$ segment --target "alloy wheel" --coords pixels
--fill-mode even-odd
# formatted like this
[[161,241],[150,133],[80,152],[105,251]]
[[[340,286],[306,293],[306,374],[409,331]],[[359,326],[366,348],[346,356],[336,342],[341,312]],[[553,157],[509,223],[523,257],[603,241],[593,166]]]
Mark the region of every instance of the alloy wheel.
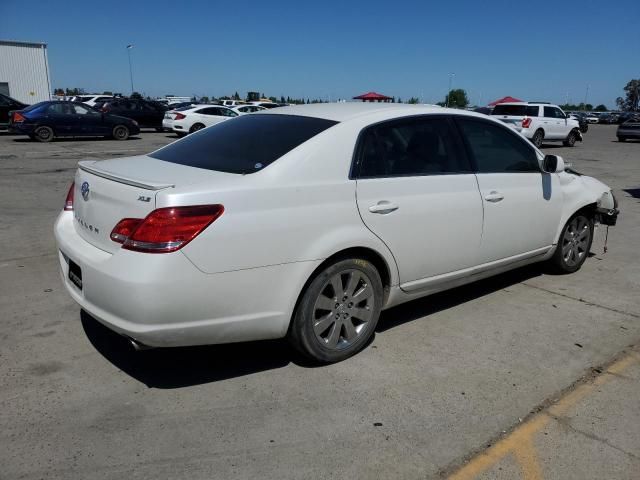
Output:
[[562,249],[562,256],[566,265],[572,267],[580,263],[587,254],[590,243],[591,235],[591,228],[587,219],[582,216],[576,216],[568,225],[563,236]]
[[375,298],[370,278],[363,272],[355,269],[349,269],[338,273],[329,278],[321,290],[315,302],[313,310],[313,329],[317,340],[324,346],[331,349],[343,349],[349,347],[367,330],[373,315]]

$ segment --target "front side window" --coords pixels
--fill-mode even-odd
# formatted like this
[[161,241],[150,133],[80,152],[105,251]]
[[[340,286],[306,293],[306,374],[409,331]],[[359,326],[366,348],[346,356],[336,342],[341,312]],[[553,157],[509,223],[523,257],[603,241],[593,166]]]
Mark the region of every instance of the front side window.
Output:
[[95,111],[82,105],[75,104],[74,106],[73,104],[74,113],[76,114],[83,115],[88,115],[95,114],[99,113]]
[[458,118],[457,121],[467,142],[468,148],[474,159],[478,173],[503,173],[526,172],[540,172],[540,169],[536,152],[525,140],[507,128],[491,122],[468,118]]
[[47,113],[50,114],[59,115],[63,115],[74,114],[73,105],[68,103],[62,102],[56,102],[58,103],[53,103],[48,106]]
[[410,176],[470,172],[471,168],[456,142],[457,138],[450,121],[446,116],[423,117],[392,121],[369,127],[363,132],[358,149],[357,159],[360,171],[355,174],[360,178],[367,178],[401,176]]
[[180,141],[171,144],[150,154],[152,158],[187,166],[223,172],[241,174],[250,174],[261,170],[292,150],[332,126],[339,122],[319,118],[290,115],[244,115],[231,122],[226,121],[192,134]]

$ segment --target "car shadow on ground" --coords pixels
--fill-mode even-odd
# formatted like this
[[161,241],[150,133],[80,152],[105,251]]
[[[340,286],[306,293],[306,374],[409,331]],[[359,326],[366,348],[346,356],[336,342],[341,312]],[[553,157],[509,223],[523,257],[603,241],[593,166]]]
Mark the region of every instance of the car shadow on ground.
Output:
[[623,190],[634,198],[640,199],[640,187],[638,188],[633,188],[623,189]]
[[[214,382],[284,367],[292,363],[307,369],[323,366],[304,359],[292,349],[285,340],[275,340],[195,347],[163,348],[135,351],[126,339],[101,324],[86,312],[81,311],[81,322],[89,341],[103,357],[127,374],[151,388],[170,389],[179,388]],[[533,265],[407,303],[384,311],[375,332],[381,334],[390,329],[511,286],[542,274],[543,266]]]

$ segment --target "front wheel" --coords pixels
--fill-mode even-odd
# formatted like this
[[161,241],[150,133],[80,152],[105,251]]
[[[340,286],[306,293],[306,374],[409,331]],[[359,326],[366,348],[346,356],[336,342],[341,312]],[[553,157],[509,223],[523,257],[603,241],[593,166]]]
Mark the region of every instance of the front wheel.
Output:
[[45,126],[41,126],[36,128],[33,134],[35,139],[36,140],[44,143],[52,141],[54,137],[54,131],[49,127]]
[[571,131],[564,142],[563,141],[563,145],[568,147],[572,147],[576,144],[577,137],[576,133],[573,131]]
[[540,148],[542,144],[544,137],[544,132],[541,130],[537,130],[534,134],[533,138],[532,139],[532,143],[538,148]]
[[555,270],[560,273],[572,273],[580,269],[587,257],[589,253],[593,238],[593,230],[594,226],[593,219],[584,213],[579,212],[572,216],[562,230],[554,255],[550,260]]
[[373,335],[380,315],[383,299],[383,285],[378,271],[368,260],[357,258],[338,260],[318,273],[304,291],[294,314],[288,337],[294,348],[310,359],[324,363],[338,362],[350,357],[362,349]]
[[123,125],[119,125],[113,128],[112,134],[113,138],[120,141],[127,140],[129,137],[129,129],[125,126]]

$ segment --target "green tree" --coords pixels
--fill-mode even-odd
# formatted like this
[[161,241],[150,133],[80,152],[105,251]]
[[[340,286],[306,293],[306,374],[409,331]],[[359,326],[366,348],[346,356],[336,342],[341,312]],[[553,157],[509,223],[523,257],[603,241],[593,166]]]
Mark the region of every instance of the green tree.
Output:
[[278,100],[277,99],[275,96],[270,96],[269,99],[271,101],[274,103],[277,103]]
[[598,112],[604,112],[608,111],[607,107],[603,104],[602,104],[595,106],[594,110]]
[[64,89],[60,88],[56,88],[54,91],[54,95],[60,96],[64,96],[65,94],[65,93]]
[[281,96],[280,99],[280,103],[286,103],[285,100],[284,96]]
[[401,98],[399,96],[397,102],[399,103],[403,103]]
[[103,91],[103,94],[101,95],[112,95],[114,94],[110,91]]
[[199,103],[209,103],[209,101],[210,101],[208,96],[202,96],[199,101],[201,102]]
[[406,103],[411,104],[417,104],[419,103],[419,99],[415,97],[411,97]]
[[237,91],[236,91],[232,98],[234,100],[241,100],[241,99]]
[[445,107],[447,105],[453,108],[466,108],[469,104],[469,100],[466,91],[463,89],[452,89],[445,98],[444,103]]
[[640,79],[631,79],[624,88],[625,93],[625,97],[619,97],[616,99],[616,103],[620,110],[627,111],[636,111],[640,110]]
[[142,95],[138,92],[133,92],[130,96],[130,98],[135,99],[142,99]]

